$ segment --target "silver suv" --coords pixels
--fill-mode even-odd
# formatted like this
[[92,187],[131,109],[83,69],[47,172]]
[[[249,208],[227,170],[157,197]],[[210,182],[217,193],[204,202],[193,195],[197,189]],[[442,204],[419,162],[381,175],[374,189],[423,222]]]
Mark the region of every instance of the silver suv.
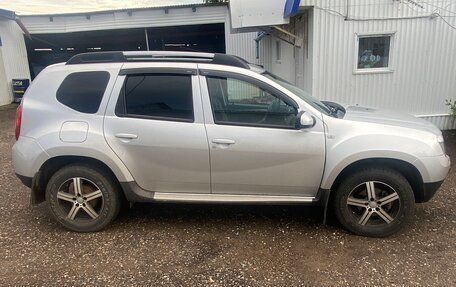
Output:
[[67,228],[79,232],[98,231],[115,219],[123,202],[150,202],[154,201],[292,204],[313,204],[332,211],[340,223],[351,232],[367,236],[387,236],[399,230],[411,217],[415,202],[426,202],[432,198],[449,171],[451,161],[445,152],[442,134],[434,125],[413,116],[358,106],[352,106],[320,101],[284,80],[238,57],[221,54],[174,52],[106,52],[76,55],[67,62],[46,67],[34,80],[17,111],[16,128],[17,141],[13,148],[13,164],[18,177],[32,190],[31,200],[34,205],[46,200],[57,221]]

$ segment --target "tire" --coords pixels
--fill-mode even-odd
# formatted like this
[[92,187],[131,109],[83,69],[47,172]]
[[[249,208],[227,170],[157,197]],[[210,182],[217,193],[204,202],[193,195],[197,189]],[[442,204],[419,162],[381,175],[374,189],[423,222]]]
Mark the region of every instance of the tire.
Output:
[[46,190],[46,200],[50,209],[56,220],[66,228],[73,231],[80,232],[95,232],[101,230],[114,220],[117,216],[121,206],[120,187],[115,182],[110,175],[102,170],[93,168],[85,165],[69,165],[57,171],[49,180]]
[[413,191],[409,183],[404,176],[394,170],[386,168],[365,168],[354,173],[345,178],[337,188],[335,192],[333,203],[336,217],[343,227],[352,232],[358,235],[373,237],[387,237],[397,232],[406,225],[408,220],[412,217],[414,208],[415,201]]

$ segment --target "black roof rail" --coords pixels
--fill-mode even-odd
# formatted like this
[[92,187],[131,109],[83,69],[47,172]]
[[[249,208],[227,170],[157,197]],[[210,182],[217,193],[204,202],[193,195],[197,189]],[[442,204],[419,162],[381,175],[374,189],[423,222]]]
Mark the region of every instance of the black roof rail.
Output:
[[126,60],[125,55],[124,57],[123,52],[91,52],[87,53],[84,53],[78,54],[69,59],[66,63],[68,65],[75,64],[98,63],[106,63],[125,62]]
[[215,55],[211,63],[214,64],[225,65],[243,68],[247,69],[251,69],[247,61],[239,57],[231,55],[223,54],[215,54]]
[[183,52],[163,51],[134,51],[122,52],[116,51],[118,52],[93,52],[78,54],[69,59],[66,63],[68,65],[77,64],[100,63],[110,63],[146,61],[165,62],[188,62],[205,63],[225,65],[249,69],[250,67],[247,61],[239,57],[231,55],[216,53]]

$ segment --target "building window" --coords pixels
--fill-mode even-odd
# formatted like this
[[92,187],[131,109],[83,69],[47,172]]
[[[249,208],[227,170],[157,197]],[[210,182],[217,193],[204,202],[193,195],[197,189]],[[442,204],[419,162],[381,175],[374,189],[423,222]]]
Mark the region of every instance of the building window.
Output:
[[277,42],[276,40],[276,61],[280,61],[281,59],[281,44],[279,39]]
[[361,73],[366,72],[392,72],[391,65],[391,50],[393,38],[393,34],[380,35],[358,35],[357,40],[357,47],[356,52],[357,52],[355,72]]

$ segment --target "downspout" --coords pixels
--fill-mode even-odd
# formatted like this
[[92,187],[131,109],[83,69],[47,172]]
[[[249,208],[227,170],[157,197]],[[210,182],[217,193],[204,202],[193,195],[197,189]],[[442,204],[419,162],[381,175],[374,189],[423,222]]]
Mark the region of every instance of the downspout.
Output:
[[260,41],[268,34],[265,32],[258,32],[257,36],[254,40],[255,42],[256,53],[256,57],[255,57],[258,61],[259,57],[259,53]]
[[350,3],[349,0],[346,0],[346,15],[344,21],[345,19],[345,21],[349,19],[349,7]]

